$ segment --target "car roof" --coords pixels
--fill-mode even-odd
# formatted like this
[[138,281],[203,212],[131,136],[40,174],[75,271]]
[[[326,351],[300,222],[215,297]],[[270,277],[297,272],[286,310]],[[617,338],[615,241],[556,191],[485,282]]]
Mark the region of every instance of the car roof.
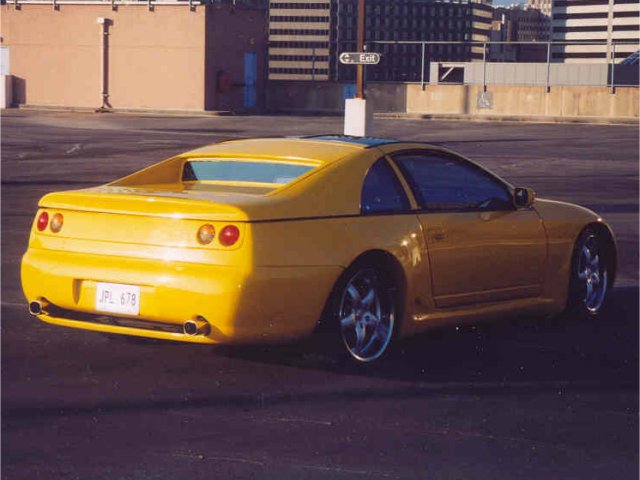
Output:
[[387,144],[400,143],[398,140],[393,139],[370,137],[358,137],[346,135],[327,134],[323,135],[318,135],[303,137],[300,138],[327,141],[340,142],[344,142],[361,145],[365,148],[373,147]]
[[264,159],[285,160],[289,162],[311,162],[320,164],[329,163],[349,155],[365,149],[391,143],[399,143],[395,140],[369,137],[354,137],[338,135],[316,135],[318,136],[300,137],[263,138],[229,140],[209,145],[187,152],[182,156],[189,157],[208,157],[260,158]]

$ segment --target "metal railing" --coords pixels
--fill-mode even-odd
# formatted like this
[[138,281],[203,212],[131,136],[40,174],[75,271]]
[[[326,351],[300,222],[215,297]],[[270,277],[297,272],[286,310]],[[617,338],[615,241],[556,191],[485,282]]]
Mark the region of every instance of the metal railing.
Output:
[[[367,67],[367,81],[388,82],[419,83],[423,89],[429,83],[482,83],[484,91],[492,82],[488,75],[494,73],[498,64],[520,65],[525,64],[537,64],[541,67],[535,70],[537,74],[544,70],[544,81],[535,85],[544,85],[549,92],[553,85],[581,85],[606,86],[614,93],[616,87],[625,86],[638,87],[638,76],[632,68],[622,67],[619,62],[640,48],[638,42],[626,40],[612,42],[600,41],[549,41],[543,42],[521,41],[392,41],[378,40],[365,43],[365,50],[380,53],[383,59],[379,65]],[[430,75],[429,65],[435,63],[458,67],[482,65],[481,81],[434,82]],[[570,71],[575,63],[593,65],[599,65],[604,68],[593,67],[594,77],[582,83],[576,82],[560,83],[553,77],[558,77],[561,73]],[[600,58],[573,59],[570,63],[558,55],[567,54],[566,48],[571,46],[594,47],[592,54],[603,54]],[[392,62],[385,62],[385,57],[389,59],[397,56],[410,59],[420,56],[416,66],[394,67]],[[379,69],[386,74],[396,67],[396,78],[376,78],[375,69]],[[336,72],[336,80],[344,81],[349,79],[348,71],[341,66],[342,70]],[[524,52],[528,52],[531,57],[533,49],[536,53],[529,59]],[[620,53],[621,46],[626,46],[624,55]],[[416,53],[407,53],[407,47],[411,48]],[[620,75],[624,69],[632,72],[626,74]],[[445,53],[445,46],[454,53]]]
[[118,6],[122,5],[139,6],[145,6],[151,11],[156,6],[187,6],[193,11],[197,5],[203,5],[212,1],[207,0],[8,0],[6,3],[13,5],[15,9],[20,9],[21,5],[52,5],[54,10],[59,10],[61,6],[68,5],[100,5],[102,4],[111,5],[112,10],[116,10]]

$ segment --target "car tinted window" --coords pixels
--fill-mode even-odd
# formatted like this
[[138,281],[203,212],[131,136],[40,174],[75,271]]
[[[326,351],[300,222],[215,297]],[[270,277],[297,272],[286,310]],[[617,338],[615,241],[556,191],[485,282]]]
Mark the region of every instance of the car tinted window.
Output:
[[186,161],[183,172],[182,181],[211,181],[234,182],[252,182],[274,184],[286,184],[313,169],[315,166],[258,161],[211,160]]
[[361,208],[363,213],[376,213],[403,211],[409,209],[409,203],[404,191],[394,171],[385,159],[381,158],[370,168],[364,180],[363,185],[361,203]]
[[503,184],[480,169],[466,161],[457,157],[423,153],[397,154],[393,157],[405,175],[422,208],[434,211],[469,210],[507,210],[513,208],[509,191]]

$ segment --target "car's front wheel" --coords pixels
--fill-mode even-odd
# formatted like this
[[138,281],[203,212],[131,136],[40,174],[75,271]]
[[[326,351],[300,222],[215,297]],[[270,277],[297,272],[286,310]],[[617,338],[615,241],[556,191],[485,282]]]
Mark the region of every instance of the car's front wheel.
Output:
[[609,238],[593,228],[586,228],[577,239],[574,249],[572,261],[572,268],[570,286],[569,311],[577,316],[586,317],[594,317],[599,313],[606,300],[611,284],[613,271],[612,258],[612,246]]
[[396,327],[396,309],[395,290],[391,281],[382,270],[371,264],[356,264],[347,270],[334,290],[331,302],[331,321],[344,349],[353,360],[364,363],[372,362],[385,354],[390,346]]

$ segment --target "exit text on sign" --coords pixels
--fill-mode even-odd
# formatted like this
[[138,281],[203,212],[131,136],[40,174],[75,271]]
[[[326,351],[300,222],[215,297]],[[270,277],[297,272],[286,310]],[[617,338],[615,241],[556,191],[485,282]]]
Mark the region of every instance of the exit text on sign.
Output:
[[380,63],[380,54],[376,53],[356,52],[344,52],[340,54],[339,59],[342,64],[368,64],[372,65]]

